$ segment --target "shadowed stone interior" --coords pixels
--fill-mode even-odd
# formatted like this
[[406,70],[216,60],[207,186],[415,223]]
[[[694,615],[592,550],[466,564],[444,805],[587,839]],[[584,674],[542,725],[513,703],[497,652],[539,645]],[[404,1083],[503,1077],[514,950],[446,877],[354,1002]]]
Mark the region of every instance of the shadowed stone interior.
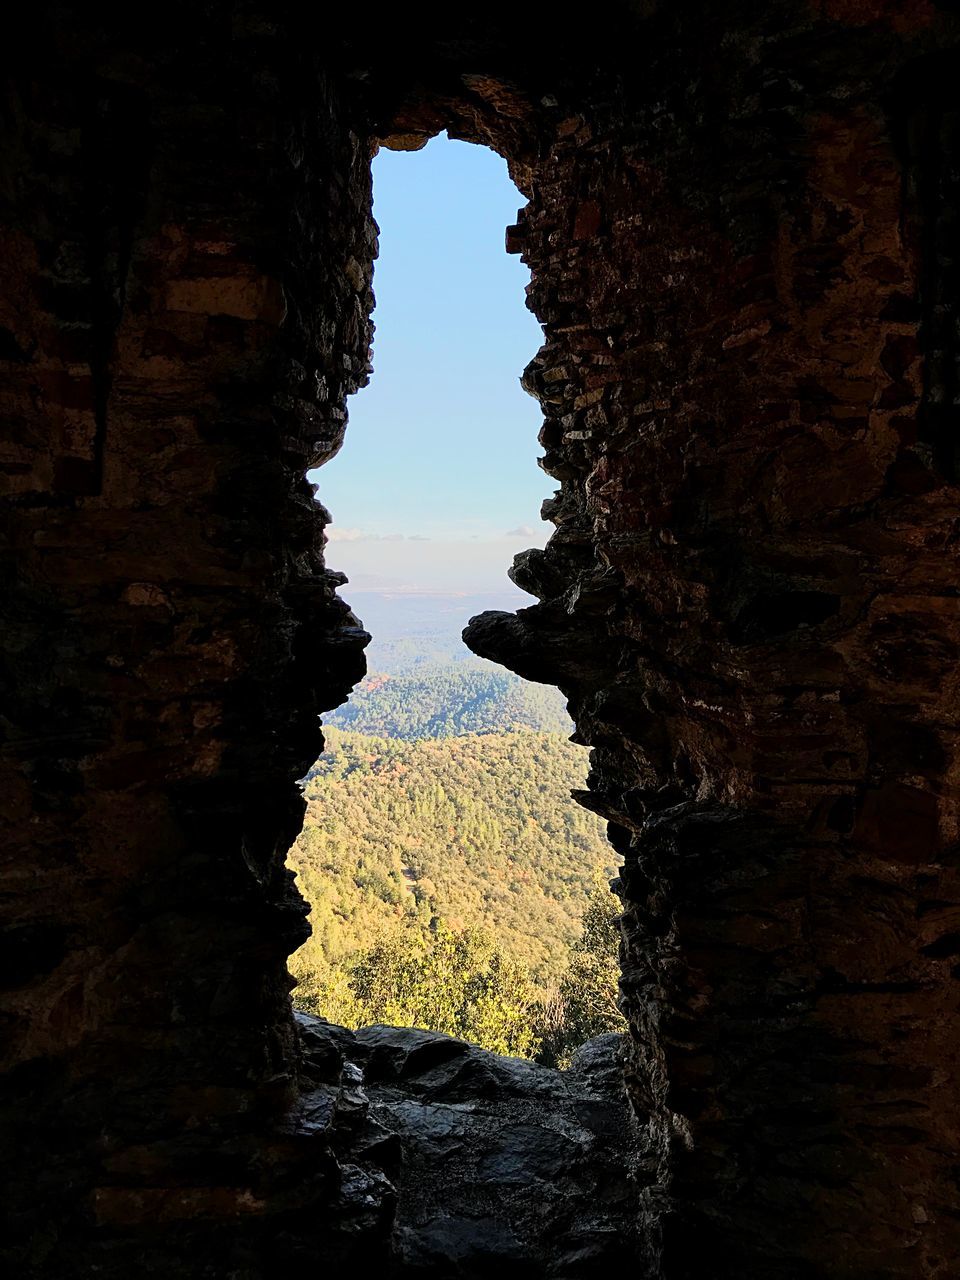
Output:
[[[960,1247],[957,1060],[960,927],[957,751],[957,114],[952,101],[960,28],[946,2],[865,0],[598,4],[569,26],[554,6],[493,4],[412,16],[309,12],[250,4],[167,5],[101,23],[88,6],[39,4],[11,25],[4,116],[0,338],[3,385],[3,1042],[4,1256],[11,1275],[63,1279],[159,1274],[256,1280],[320,1265],[417,1275],[486,1274],[490,1255],[559,1275],[625,1272],[659,1279],[720,1278],[926,1280],[954,1275]],[[284,961],[306,935],[305,908],[283,860],[304,814],[297,782],[323,746],[317,715],[341,702],[363,671],[364,633],[324,560],[324,512],[304,476],[340,447],[349,395],[367,380],[376,231],[370,215],[370,158],[376,144],[412,148],[442,129],[501,151],[527,201],[506,241],[532,268],[529,302],[546,334],[523,379],[542,405],[549,547],[518,556],[511,575],[538,602],[516,614],[481,614],[466,629],[473,650],[564,691],[593,765],[581,802],[606,816],[622,868],[622,1003],[632,1029],[624,1076],[635,1117],[614,1136],[601,1106],[570,1150],[570,1108],[599,1105],[596,1081],[548,1073],[560,1182],[575,1162],[580,1196],[603,1183],[617,1228],[572,1268],[563,1231],[470,1200],[480,1166],[497,1186],[536,1184],[529,1102],[491,1090],[432,1102],[420,1067],[381,1074],[416,1055],[416,1032],[296,1030]],[[465,1132],[477,1098],[491,1121],[444,1187],[433,1186],[452,1105]],[[479,1072],[512,1078],[520,1068],[456,1048]],[[580,1204],[552,1186],[543,1209],[567,1221]]]

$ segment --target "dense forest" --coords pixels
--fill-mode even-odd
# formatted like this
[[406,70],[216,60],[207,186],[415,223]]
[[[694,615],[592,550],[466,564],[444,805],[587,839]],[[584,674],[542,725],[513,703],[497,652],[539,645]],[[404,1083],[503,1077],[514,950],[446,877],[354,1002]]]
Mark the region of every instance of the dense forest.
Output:
[[356,689],[349,702],[326,717],[328,725],[365,734],[410,739],[492,733],[507,730],[536,729],[568,735],[572,728],[561,693],[551,686],[533,684],[507,672],[479,662],[457,666],[419,666],[412,674],[368,676]]
[[305,948],[333,964],[375,939],[385,920],[430,924],[435,917],[451,928],[482,927],[492,932],[504,953],[525,963],[534,981],[546,987],[561,969],[579,929],[595,867],[613,867],[601,819],[571,802],[570,788],[582,783],[585,752],[556,734],[509,732],[407,742],[328,729],[328,748],[306,780],[307,815],[290,861],[312,906],[313,937]]
[[[289,856],[302,892],[311,904],[313,935],[292,959],[298,1005],[351,1026],[377,1021],[422,1026],[464,1036],[495,1050],[563,1062],[574,1045],[600,1031],[623,1025],[616,1010],[616,900],[607,888],[614,864],[601,819],[572,802],[570,791],[583,785],[587,752],[566,740],[570,728],[558,690],[526,683],[490,665],[452,655],[426,664],[396,660],[394,672],[373,672],[325,725],[327,749],[303,782],[308,807],[304,827]],[[417,638],[401,637],[391,657],[400,659]],[[435,637],[434,655],[443,656],[443,643]]]

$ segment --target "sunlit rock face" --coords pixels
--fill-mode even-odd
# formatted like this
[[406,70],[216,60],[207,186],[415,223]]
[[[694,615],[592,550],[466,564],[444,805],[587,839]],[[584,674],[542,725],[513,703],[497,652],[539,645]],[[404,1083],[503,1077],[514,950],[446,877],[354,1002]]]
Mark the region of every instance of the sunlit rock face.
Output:
[[[533,269],[529,300],[546,333],[523,378],[544,409],[543,468],[560,483],[544,510],[557,529],[547,549],[519,557],[513,576],[538,602],[516,615],[482,615],[466,632],[475,650],[565,690],[594,764],[582,802],[607,816],[623,868],[623,1003],[633,1037],[625,1076],[636,1119],[618,1202],[636,1216],[634,1275],[731,1277],[931,1280],[956,1271],[958,1065],[957,599],[956,24],[946,5],[785,1],[782,5],[599,5],[573,30],[535,5],[440,14],[434,26],[324,14],[293,21],[264,6],[168,6],[157,20],[102,25],[86,7],[59,7],[55,23],[10,31],[0,268],[4,516],[4,1056],[5,1256],[12,1275],[62,1278],[167,1274],[256,1280],[322,1264],[449,1276],[441,1234],[401,1252],[407,1190],[384,1160],[356,1160],[328,1124],[290,1012],[285,958],[305,935],[304,907],[282,862],[303,814],[296,782],[321,747],[316,714],[339,703],[363,670],[364,633],[323,560],[324,521],[303,474],[340,447],[347,395],[367,378],[373,254],[369,160],[377,140],[407,149],[441,129],[499,148],[529,202],[506,241]],[[379,1156],[422,1161],[430,1133],[413,1125]]]

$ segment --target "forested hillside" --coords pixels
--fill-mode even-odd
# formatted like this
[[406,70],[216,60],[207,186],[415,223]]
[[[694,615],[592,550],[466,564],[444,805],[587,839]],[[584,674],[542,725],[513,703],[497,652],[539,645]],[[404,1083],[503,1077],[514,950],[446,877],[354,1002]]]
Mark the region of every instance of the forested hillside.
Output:
[[[325,723],[327,749],[303,781],[308,813],[288,859],[312,908],[313,935],[291,960],[297,1004],[350,1026],[379,1020],[464,1035],[492,1049],[560,1061],[587,1036],[621,1024],[616,1008],[616,900],[605,886],[614,868],[602,820],[572,802],[569,791],[583,786],[588,753],[567,741],[571,726],[558,690],[528,683],[466,654],[444,620],[422,638],[404,633],[379,643],[394,671],[374,671]],[[419,649],[435,661],[410,660]]]
[[409,742],[328,729],[329,752],[320,759],[306,781],[307,816],[290,861],[311,904],[314,935],[300,957],[336,963],[375,939],[385,920],[429,922],[437,917],[454,930],[470,926],[489,929],[506,955],[524,962],[537,985],[546,986],[557,976],[578,933],[595,867],[612,862],[601,819],[571,802],[570,788],[582,784],[586,753],[559,735],[529,732],[476,735]]
[[326,724],[375,736],[411,739],[492,733],[507,730],[533,729],[568,735],[572,730],[562,694],[556,688],[524,681],[510,673],[479,662],[474,665],[420,667],[411,675],[372,674],[357,687],[347,704],[327,716]]

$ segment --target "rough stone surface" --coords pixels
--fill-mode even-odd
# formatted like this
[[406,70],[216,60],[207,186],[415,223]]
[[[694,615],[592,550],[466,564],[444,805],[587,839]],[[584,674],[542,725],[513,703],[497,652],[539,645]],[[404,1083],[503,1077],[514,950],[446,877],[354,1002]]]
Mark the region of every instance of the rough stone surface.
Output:
[[181,26],[173,9],[159,21],[89,29],[82,15],[58,11],[53,42],[24,43],[18,74],[8,85],[3,162],[3,499],[3,907],[3,1130],[5,1223],[0,1242],[10,1275],[258,1274],[273,1249],[282,1257],[288,1212],[323,1222],[336,1166],[321,1144],[292,1143],[277,1130],[296,1093],[297,1060],[285,959],[307,934],[306,908],[283,861],[305,808],[296,784],[322,746],[317,713],[340,703],[363,670],[364,632],[335,591],[344,579],[323,567],[323,513],[303,474],[335,449],[345,421],[344,398],[367,378],[369,271],[357,284],[348,265],[371,257],[369,148],[344,119],[341,87],[315,73],[307,101],[281,89],[280,72],[295,51],[260,19],[212,10]]
[[326,1126],[343,1164],[362,1171],[345,1182],[344,1195],[354,1197],[358,1218],[368,1214],[372,1186],[396,1206],[384,1268],[388,1276],[446,1276],[453,1280],[487,1277],[579,1277],[599,1275],[623,1265],[636,1275],[647,1259],[646,1237],[639,1205],[641,1190],[655,1168],[646,1154],[645,1134],[626,1097],[622,1068],[623,1036],[605,1034],[580,1048],[567,1071],[559,1072],[521,1059],[503,1058],[448,1036],[411,1029],[372,1026],[353,1034],[309,1015],[297,1014],[305,1048],[303,1114]]
[[[368,160],[375,143],[413,148],[441,129],[501,150],[528,202],[506,240],[532,267],[529,301],[546,333],[523,378],[544,409],[543,468],[559,485],[543,510],[556,527],[548,548],[519,556],[512,573],[539,603],[470,624],[476,650],[565,690],[593,767],[581,801],[607,816],[622,868],[623,1003],[633,1034],[627,1081],[654,1163],[637,1212],[651,1275],[763,1280],[941,1280],[956,1273],[960,953],[957,503],[957,20],[946,0],[799,0],[597,4],[568,26],[554,6],[491,3],[361,21],[352,13],[256,4],[146,7],[106,22],[89,6],[38,3],[5,30],[0,287],[2,550],[2,1129],[6,1270],[41,1280],[164,1274],[257,1280],[302,1267],[385,1263],[396,1187],[377,1162],[354,1156],[354,1129],[370,1111],[351,1082],[306,1113],[284,959],[305,934],[304,906],[282,862],[303,815],[296,781],[321,746],[316,714],[340,702],[362,671],[363,632],[323,560],[324,513],[303,476],[340,447],[347,397],[368,375],[373,227]],[[420,1259],[489,1246],[508,1261],[517,1230],[501,1216],[470,1233],[410,1237]],[[491,1158],[501,1174],[523,1163],[522,1144]],[[383,1068],[420,1050],[370,1046]]]

